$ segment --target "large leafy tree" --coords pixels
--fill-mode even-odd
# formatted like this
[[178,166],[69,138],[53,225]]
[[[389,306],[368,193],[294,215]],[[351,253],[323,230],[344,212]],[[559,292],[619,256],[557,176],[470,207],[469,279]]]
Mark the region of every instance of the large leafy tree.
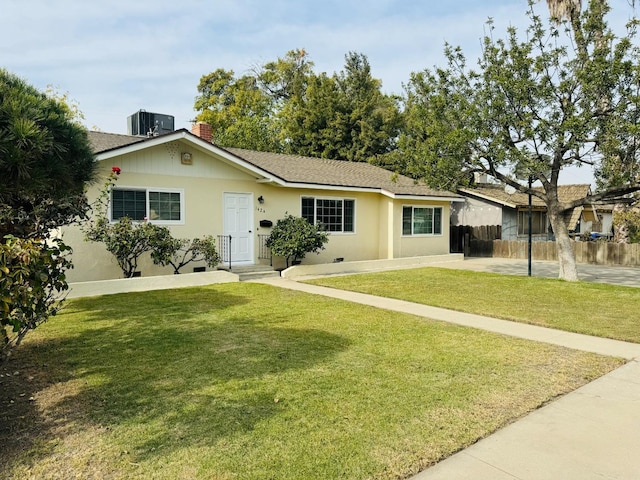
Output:
[[301,95],[297,95],[288,100],[279,114],[279,122],[281,126],[280,137],[286,153],[336,159],[340,158],[339,149],[343,142],[339,130],[333,128],[333,123],[342,110],[337,100],[339,94],[335,79],[324,74],[310,76],[305,89]]
[[[560,263],[559,277],[566,280],[578,280],[574,256],[564,215],[570,209],[580,205],[628,200],[628,194],[640,189],[638,181],[638,117],[640,105],[640,55],[633,42],[633,31],[618,39],[607,25],[608,2],[601,0],[592,0],[583,12],[568,6],[562,12],[571,18],[563,20],[556,11],[547,23],[535,11],[533,2],[529,2],[530,27],[520,35],[515,28],[509,28],[505,38],[494,38],[493,27],[485,38],[477,69],[469,69],[461,49],[446,46],[447,67],[413,74],[409,83],[407,105],[408,127],[400,143],[405,170],[438,186],[453,188],[473,172],[484,172],[519,191],[537,196],[546,204],[551,225],[555,233]],[[600,191],[570,203],[562,203],[558,197],[558,183],[568,166],[593,167],[600,178]],[[530,178],[541,185],[542,189],[530,189],[518,178]]]
[[345,57],[345,66],[343,71],[335,77],[341,94],[344,114],[337,119],[336,124],[338,128],[342,133],[345,141],[341,148],[341,157],[356,161],[367,161],[378,155],[384,155],[395,149],[395,143],[401,127],[401,117],[399,111],[399,98],[381,93],[382,84],[380,80],[373,78],[370,65],[366,56],[351,51]]
[[234,72],[220,69],[202,77],[198,86],[199,95],[196,99],[195,108],[198,112],[197,121],[204,121],[213,127],[213,143],[222,146],[233,146],[262,151],[278,150],[272,118],[273,100],[260,86],[254,76],[248,75],[236,78]]
[[394,150],[401,125],[401,117],[398,98],[382,93],[380,80],[373,78],[367,56],[350,51],[345,57],[345,69],[330,77],[324,74],[312,76],[305,91],[286,105],[281,115],[282,130],[286,138],[285,144],[287,152],[305,155],[354,161],[371,161]]
[[0,343],[0,358],[27,333],[56,312],[60,305],[59,294],[67,288],[65,272],[71,265],[66,255],[70,249],[54,233],[57,228],[71,223],[85,216],[88,206],[84,191],[85,183],[93,179],[95,170],[94,159],[86,131],[75,119],[74,110],[65,102],[40,92],[15,75],[0,68],[0,197]]
[[213,142],[219,145],[355,161],[368,161],[394,149],[399,130],[401,117],[398,98],[381,93],[381,82],[372,76],[370,65],[365,55],[351,52],[345,56],[345,70],[333,75],[317,74],[313,71],[313,64],[304,50],[292,50],[278,60],[253,68],[251,72],[239,78],[229,71],[219,70],[202,77],[195,105],[197,120],[209,123],[215,128]]
[[196,120],[208,123],[213,127],[213,143],[220,146],[236,147],[264,151],[278,152],[283,150],[279,113],[293,97],[300,97],[306,88],[313,66],[304,50],[291,50],[284,57],[260,66],[256,66],[243,76],[237,77],[232,70],[219,69],[201,77],[194,107],[197,113]]
[[313,69],[314,63],[310,60],[307,52],[303,49],[296,49],[286,53],[284,57],[278,58],[276,61],[268,62],[262,66],[256,66],[253,70],[253,74],[256,78],[258,83],[262,88],[273,100],[277,107],[281,107],[283,103],[296,96],[301,97],[306,90],[309,80],[313,75]]

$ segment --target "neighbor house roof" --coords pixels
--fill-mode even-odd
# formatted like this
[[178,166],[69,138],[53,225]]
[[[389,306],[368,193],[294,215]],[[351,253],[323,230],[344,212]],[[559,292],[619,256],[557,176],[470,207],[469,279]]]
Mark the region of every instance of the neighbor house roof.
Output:
[[[528,207],[529,195],[518,191],[510,194],[505,189],[504,185],[492,184],[480,184],[472,188],[459,189],[460,194],[472,196],[516,209]],[[558,185],[558,197],[561,203],[570,202],[587,196],[590,192],[591,188],[589,184],[575,184],[573,185]],[[564,215],[567,225],[570,230],[575,230],[580,218],[581,214],[589,212],[594,219],[595,217],[594,207],[590,206],[586,209],[582,205],[567,211]],[[545,203],[536,196],[532,196],[532,206],[539,208],[546,208]],[[535,187],[536,190],[542,190],[542,187]]]
[[461,200],[462,197],[451,192],[433,189],[412,179],[366,163],[324,159],[294,155],[289,155],[255,151],[236,148],[221,148],[207,142],[185,130],[180,130],[158,137],[140,137],[99,132],[88,132],[95,153],[115,152],[119,149],[132,146],[144,149],[146,142],[172,141],[177,137],[196,142],[242,167],[253,166],[252,171],[257,172],[281,185],[313,188],[322,187],[336,187],[380,191],[390,196],[442,198],[444,200]]
[[[513,208],[528,207],[528,195],[517,191],[511,194],[507,193],[503,185],[495,184],[480,184],[476,187],[462,188],[458,190],[461,194],[474,196],[506,206]],[[589,184],[575,184],[573,185],[558,185],[558,197],[561,203],[568,202],[585,197],[589,194],[591,188]],[[545,203],[536,196],[532,196],[532,205],[536,207],[545,207]],[[542,187],[534,187],[534,189],[542,191]]]

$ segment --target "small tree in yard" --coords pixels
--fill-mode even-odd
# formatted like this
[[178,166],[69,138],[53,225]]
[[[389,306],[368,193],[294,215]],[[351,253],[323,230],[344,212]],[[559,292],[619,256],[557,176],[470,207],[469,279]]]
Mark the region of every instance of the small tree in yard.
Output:
[[157,245],[169,242],[172,238],[168,228],[152,224],[146,221],[142,222],[135,222],[128,217],[123,217],[113,224],[101,219],[95,223],[93,229],[86,232],[86,238],[91,241],[103,242],[107,250],[114,255],[118,264],[122,271],[125,278],[133,277],[137,270],[139,258],[146,252],[151,252],[152,256]]
[[214,267],[220,262],[220,258],[216,248],[216,243],[214,237],[210,235],[202,238],[186,239],[164,238],[162,242],[158,242],[151,254],[154,263],[160,264],[164,266],[171,265],[174,270],[174,274],[179,274],[181,268],[192,262],[199,261],[204,261],[210,267]]
[[289,267],[291,261],[295,261],[303,258],[308,253],[317,253],[324,248],[324,244],[328,241],[328,233],[324,231],[320,225],[312,225],[306,219],[287,214],[285,218],[278,220],[266,242],[266,246],[270,249],[273,255],[284,257],[286,262],[286,267]]
[[615,243],[640,243],[640,203],[627,208],[619,208],[619,204],[614,208],[613,217],[613,224],[615,232],[614,239]]

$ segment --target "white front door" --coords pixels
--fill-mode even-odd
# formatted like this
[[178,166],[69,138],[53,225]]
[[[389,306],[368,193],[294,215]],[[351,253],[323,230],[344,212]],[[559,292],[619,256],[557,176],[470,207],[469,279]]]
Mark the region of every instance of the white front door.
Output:
[[246,193],[224,193],[224,235],[231,236],[231,260],[233,263],[242,262],[253,262],[253,224],[252,194]]

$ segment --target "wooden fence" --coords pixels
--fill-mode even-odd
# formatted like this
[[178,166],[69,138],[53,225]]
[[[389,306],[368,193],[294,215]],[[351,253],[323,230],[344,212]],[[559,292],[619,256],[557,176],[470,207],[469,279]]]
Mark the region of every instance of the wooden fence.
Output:
[[[573,246],[577,263],[584,263],[604,265],[640,266],[640,244],[620,244],[608,242],[590,242],[573,241]],[[467,252],[467,256],[524,259],[528,259],[528,241],[482,240],[470,238]],[[532,260],[546,260],[553,261],[557,260],[556,244],[552,241],[533,241],[532,246]]]
[[472,226],[461,226],[450,226],[450,253],[465,253],[465,245],[468,245],[470,240],[489,240],[500,239],[502,234],[501,225],[493,225],[473,227]]

